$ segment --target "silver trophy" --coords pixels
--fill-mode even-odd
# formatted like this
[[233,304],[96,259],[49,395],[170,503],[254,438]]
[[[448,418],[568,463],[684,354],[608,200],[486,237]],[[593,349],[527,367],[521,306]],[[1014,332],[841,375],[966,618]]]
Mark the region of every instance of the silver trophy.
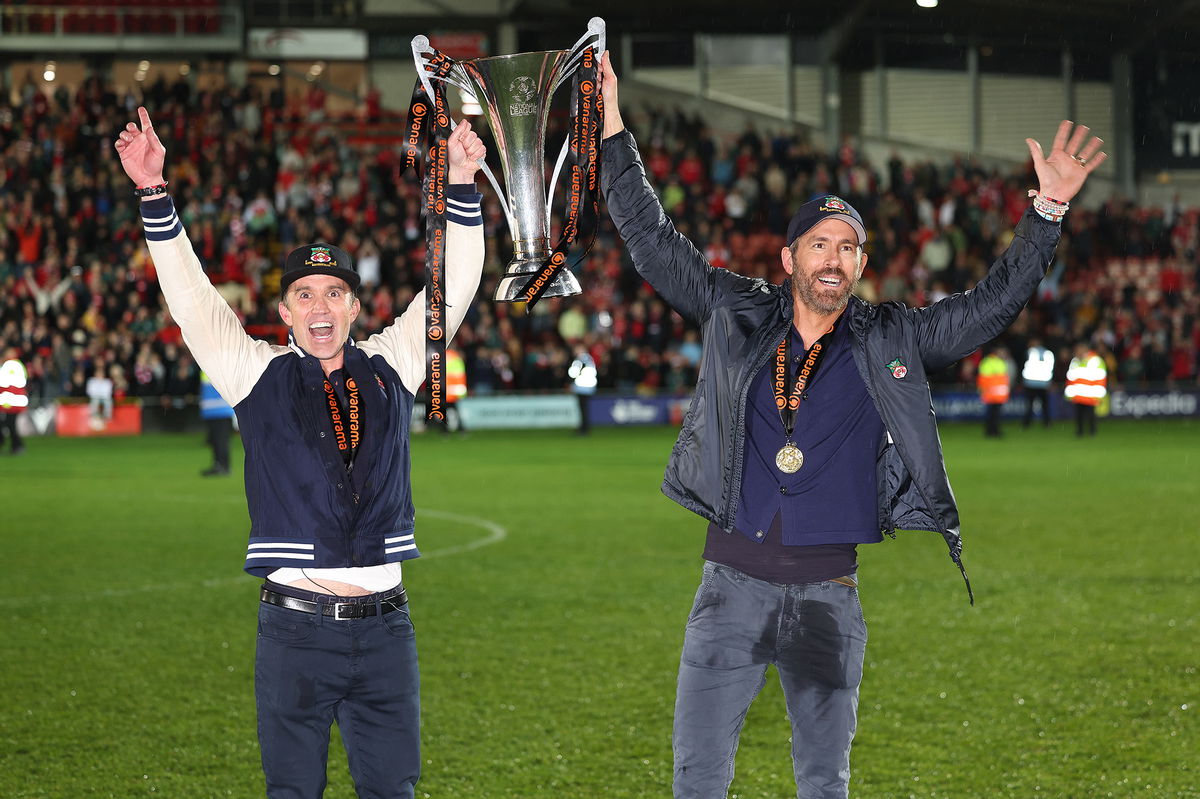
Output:
[[[433,53],[427,36],[414,37],[411,44],[418,76],[429,98],[434,97],[430,80],[439,78],[461,90],[479,103],[490,127],[501,160],[506,190],[502,190],[486,163],[481,167],[496,191],[505,214],[514,246],[514,255],[496,289],[495,301],[515,301],[526,282],[546,265],[550,257],[550,204],[558,177],[568,152],[569,138],[563,143],[547,192],[545,174],[545,137],[550,101],[557,89],[574,75],[587,48],[594,48],[597,60],[606,48],[605,22],[597,16],[589,21],[586,34],[569,50],[522,53],[455,62],[444,79],[432,74],[429,64]],[[571,270],[562,268],[542,296],[546,297],[579,295],[581,288]]]

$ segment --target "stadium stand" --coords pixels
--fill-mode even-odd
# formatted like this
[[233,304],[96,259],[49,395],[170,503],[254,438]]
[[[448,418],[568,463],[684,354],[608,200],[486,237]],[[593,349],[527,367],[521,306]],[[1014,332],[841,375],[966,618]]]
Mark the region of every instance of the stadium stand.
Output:
[[[170,153],[169,181],[192,242],[211,277],[255,335],[279,341],[286,335],[275,313],[278,268],[283,254],[299,242],[324,238],[356,254],[364,281],[358,336],[380,328],[420,289],[424,260],[418,184],[412,175],[401,176],[395,149],[400,117],[379,109],[377,93],[351,115],[329,114],[317,83],[302,97],[267,96],[254,85],[198,92],[184,79],[145,86],[144,96],[120,95],[93,76],[75,90],[44,94],[31,78],[0,92],[0,341],[19,346],[29,367],[31,397],[40,404],[62,396],[84,397],[86,380],[99,370],[112,377],[116,394],[180,402],[196,393],[198,375],[159,296],[134,205],[110,145],[114,134],[145,102]],[[867,163],[848,138],[835,152],[820,152],[799,136],[768,136],[751,129],[722,136],[684,113],[646,110],[631,119],[654,183],[677,224],[717,266],[779,281],[782,233],[793,208],[815,193],[837,193],[849,199],[868,218],[870,265],[858,292],[871,299],[922,305],[972,286],[1007,240],[1035,179],[1026,167],[1005,174],[968,161]],[[1119,381],[1195,384],[1200,340],[1197,255],[1200,210],[1141,208],[1115,198],[1092,210],[1073,210],[1057,260],[1033,303],[1003,343],[1021,353],[1026,338],[1035,334],[1062,356],[1076,340],[1092,340],[1116,355]],[[489,300],[512,246],[497,202],[485,198],[489,258],[478,300],[458,337],[473,391],[563,391],[574,346],[582,341],[598,365],[600,389],[685,394],[694,383],[699,337],[639,279],[603,213],[597,243],[580,268],[583,295],[541,302],[533,311]],[[970,360],[938,378],[949,384],[971,379]],[[202,25],[207,2],[187,3],[186,25]],[[89,3],[76,23],[102,24],[103,8]],[[173,21],[149,15],[145,25],[173,25]]]

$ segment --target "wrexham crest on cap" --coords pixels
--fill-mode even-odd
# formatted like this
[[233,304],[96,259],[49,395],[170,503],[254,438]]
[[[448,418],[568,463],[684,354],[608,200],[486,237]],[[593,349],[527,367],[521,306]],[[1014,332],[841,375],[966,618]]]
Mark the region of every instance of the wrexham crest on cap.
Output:
[[894,378],[901,379],[907,375],[908,369],[898,357],[886,365],[891,372]]
[[329,248],[325,247],[312,247],[307,264],[313,266],[336,267],[337,265],[330,252]]
[[847,208],[844,202],[835,196],[827,196],[824,200],[820,209],[822,211],[846,213]]

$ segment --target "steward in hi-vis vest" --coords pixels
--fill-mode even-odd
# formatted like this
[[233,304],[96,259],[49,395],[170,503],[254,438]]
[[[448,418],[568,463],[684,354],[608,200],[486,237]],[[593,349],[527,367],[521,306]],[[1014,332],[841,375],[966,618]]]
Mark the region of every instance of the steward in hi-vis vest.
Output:
[[27,390],[27,372],[15,347],[8,347],[5,353],[3,362],[0,366],[0,445],[2,447],[5,433],[10,437],[10,452],[17,455],[25,449],[17,427],[17,417],[27,409],[29,402]]
[[202,476],[219,476],[228,475],[230,471],[230,448],[229,441],[232,434],[234,410],[221,396],[205,372],[201,371],[200,378],[200,416],[206,428],[207,442],[211,449],[213,456],[212,464],[208,468],[201,472]]
[[1102,357],[1085,344],[1078,344],[1075,350],[1075,356],[1070,362],[1064,394],[1069,401],[1074,404],[1077,436],[1096,435],[1096,408],[1107,395],[1107,365]]
[[467,396],[468,392],[466,371],[464,359],[458,350],[452,348],[447,350],[446,367],[446,392],[447,402],[452,404]]
[[977,374],[977,386],[981,399],[985,406],[985,437],[1001,437],[1000,422],[1003,405],[1008,401],[1010,394],[1010,377],[1008,363],[997,351],[992,350],[980,362]]
[[448,348],[446,352],[445,389],[446,399],[445,403],[446,417],[439,425],[443,435],[448,435],[452,431],[465,432],[465,426],[463,422],[462,411],[458,404],[459,400],[467,396],[468,392],[467,378],[465,362],[460,352],[453,348]]
[[1049,388],[1052,380],[1055,361],[1053,353],[1041,344],[1039,339],[1035,338],[1030,340],[1025,362],[1022,369],[1022,380],[1026,403],[1023,427],[1029,427],[1033,417],[1034,401],[1040,402],[1043,426],[1049,426],[1051,419]]

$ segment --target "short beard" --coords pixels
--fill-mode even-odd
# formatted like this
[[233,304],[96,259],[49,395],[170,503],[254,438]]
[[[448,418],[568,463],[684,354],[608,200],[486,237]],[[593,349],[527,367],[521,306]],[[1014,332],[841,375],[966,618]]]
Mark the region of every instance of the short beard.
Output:
[[834,294],[828,291],[820,291],[816,288],[818,284],[817,278],[823,274],[827,275],[834,274],[834,270],[825,270],[811,276],[811,279],[805,280],[798,274],[793,274],[793,295],[803,306],[820,315],[828,315],[840,312],[847,306],[849,297],[857,286],[857,279],[850,279],[840,272],[836,272],[840,277],[846,280],[846,284]]

